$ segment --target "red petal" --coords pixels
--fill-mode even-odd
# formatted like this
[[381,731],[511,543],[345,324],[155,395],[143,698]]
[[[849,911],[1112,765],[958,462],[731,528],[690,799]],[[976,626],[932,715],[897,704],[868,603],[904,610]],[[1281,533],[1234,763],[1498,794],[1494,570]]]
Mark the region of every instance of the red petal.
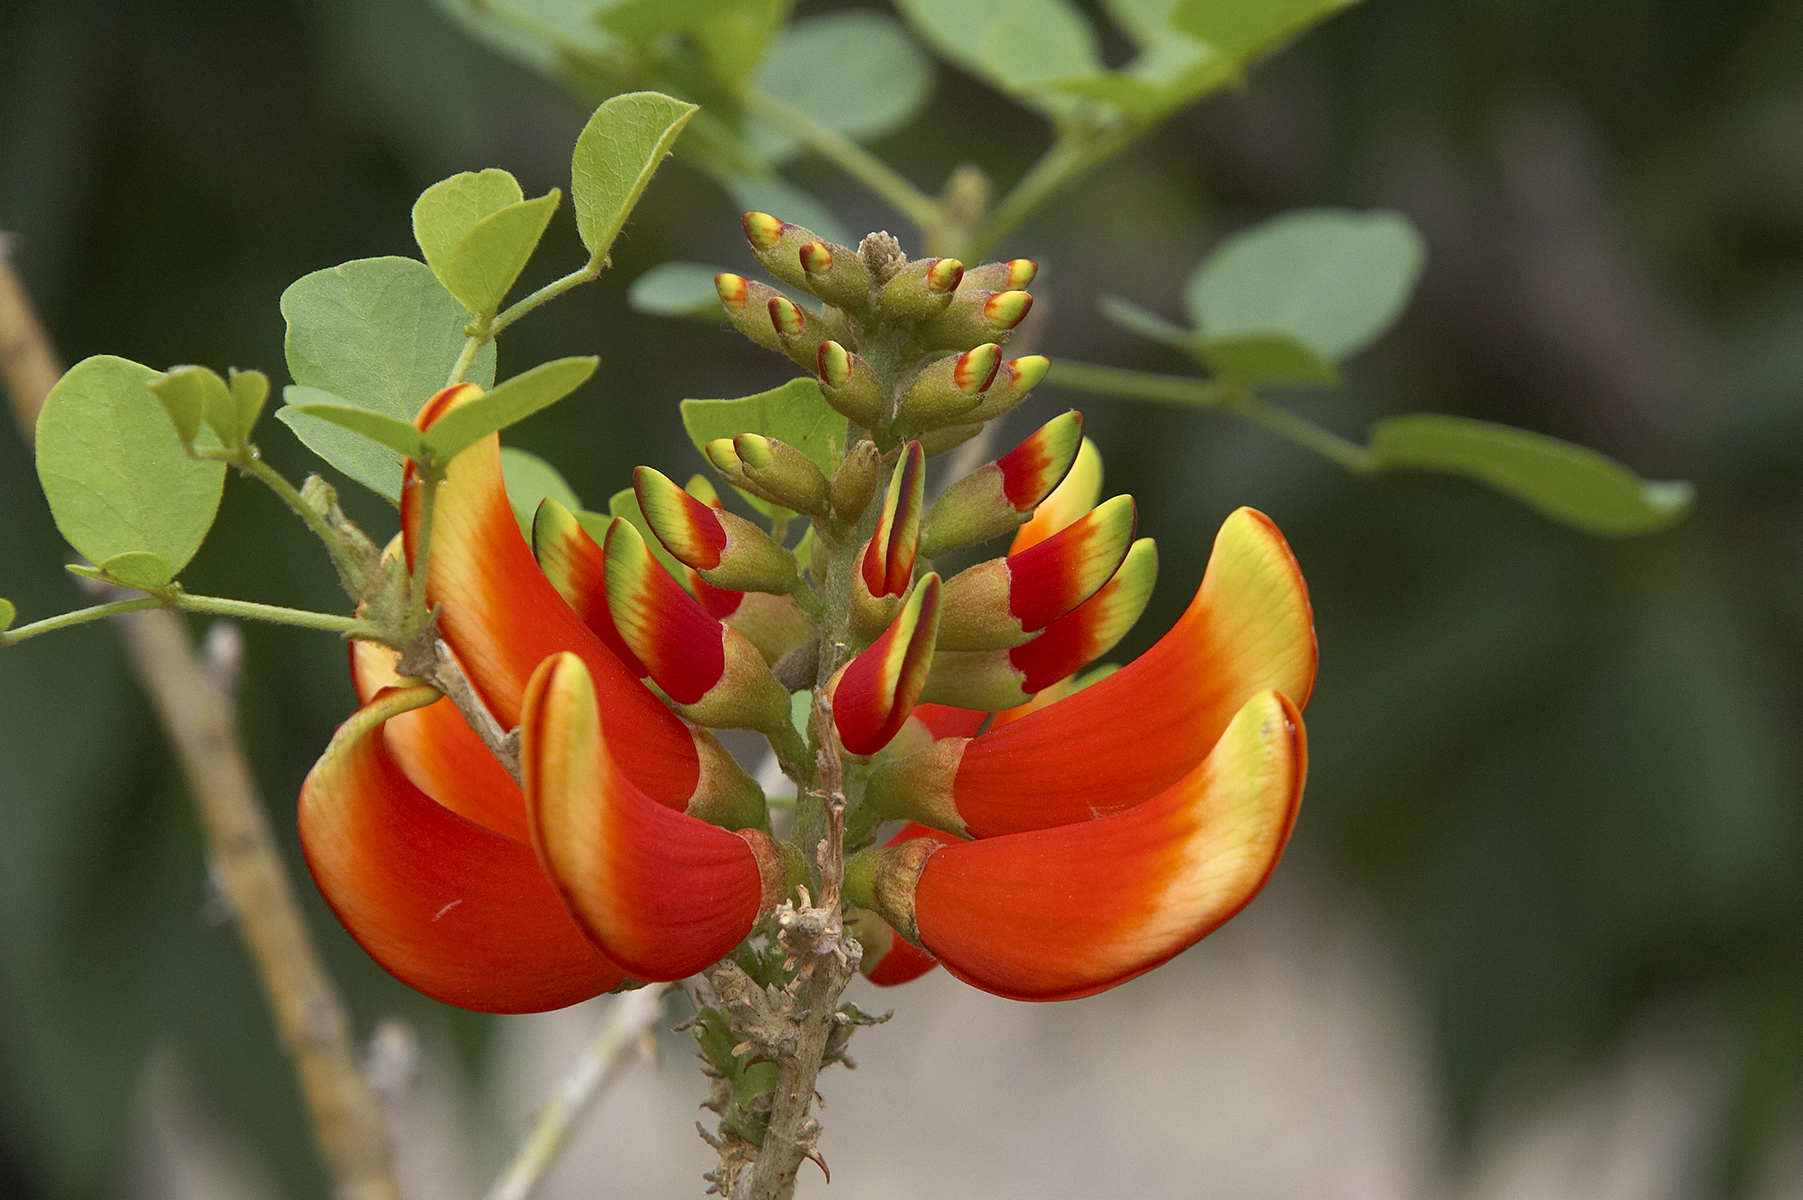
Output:
[[614,738],[612,709],[603,718],[584,660],[568,653],[547,660],[530,681],[522,730],[522,763],[534,845],[569,907],[606,952],[637,978],[674,981],[701,970],[731,951],[748,935],[763,905],[764,889],[758,862],[746,839],[654,802],[628,780],[608,747],[632,745]]
[[[432,799],[452,811],[491,830],[523,843],[530,841],[523,796],[517,784],[469,726],[448,698],[389,718],[381,730],[390,756],[412,783]],[[377,643],[363,641],[352,643],[352,671],[360,703],[365,703],[398,680],[393,669],[398,653]]]
[[379,732],[383,720],[432,694],[428,688],[386,690],[343,725],[301,789],[299,821],[303,852],[319,889],[343,925],[376,961],[405,983],[443,1002],[486,1012],[532,1012],[564,1007],[608,990],[624,978],[620,968],[601,954],[573,922],[530,848],[450,812],[419,791],[393,761]]
[[1264,515],[1243,507],[1224,522],[1197,596],[1175,626],[1149,651],[1113,674],[1063,700],[972,740],[964,751],[954,784],[955,801],[972,834],[986,836],[1084,821],[1143,802],[1188,774],[1212,747],[1246,698],[1273,687],[1305,706],[1315,678],[1316,646],[1305,582],[1282,535]]
[[[538,568],[513,515],[502,482],[498,438],[493,434],[457,455],[439,489],[434,508],[428,596],[442,607],[439,628],[495,717],[509,729],[519,723],[525,687],[534,669],[548,656],[566,650],[581,655],[608,707],[610,734],[632,749],[627,766],[635,783],[658,797],[687,798],[695,790],[700,765],[686,726],[637,680],[565,604]],[[409,563],[414,559],[420,490],[411,468],[402,499],[402,524]],[[418,419],[422,429],[453,405],[429,403]]]
[[956,977],[992,993],[1021,1000],[1070,1000],[1112,987],[1161,964],[1205,936],[1248,903],[1274,869],[1294,823],[1307,766],[1301,714],[1279,693],[1266,691],[1248,700],[1203,764],[1154,799],[1113,817],[945,847],[928,857],[913,894],[920,940]]

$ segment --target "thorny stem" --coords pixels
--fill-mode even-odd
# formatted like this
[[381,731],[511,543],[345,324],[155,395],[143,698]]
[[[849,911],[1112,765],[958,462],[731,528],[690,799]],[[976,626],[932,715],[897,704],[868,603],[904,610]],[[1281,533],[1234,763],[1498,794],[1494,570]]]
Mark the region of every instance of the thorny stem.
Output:
[[838,132],[822,125],[806,114],[754,88],[748,88],[743,95],[746,108],[792,133],[813,150],[832,161],[891,205],[924,233],[932,231],[942,218],[939,204],[887,164]]
[[644,1049],[648,1058],[655,1054],[655,1042],[649,1042],[650,1030],[662,1013],[668,984],[653,984],[614,998],[599,1032],[574,1063],[538,1115],[529,1134],[510,1163],[487,1194],[486,1200],[530,1200],[562,1153],[575,1128],[625,1072],[633,1049]]
[[1384,466],[1374,450],[1342,437],[1256,397],[1241,385],[1054,359],[1046,380],[1047,385],[1194,407],[1210,407],[1232,412],[1327,458],[1357,475],[1370,475],[1382,470]]
[[[230,688],[234,650],[227,639],[209,665],[198,661],[183,624],[172,612],[147,610],[122,617],[121,626],[136,671],[177,754],[207,835],[208,851],[257,970],[283,1042],[295,1064],[319,1149],[340,1200],[399,1200],[390,1169],[388,1136],[379,1103],[356,1065],[346,1007],[319,957],[298,907],[252,776],[233,714]],[[0,367],[21,432],[29,443],[45,397],[61,373],[57,357],[8,261],[4,237],[0,237]]]

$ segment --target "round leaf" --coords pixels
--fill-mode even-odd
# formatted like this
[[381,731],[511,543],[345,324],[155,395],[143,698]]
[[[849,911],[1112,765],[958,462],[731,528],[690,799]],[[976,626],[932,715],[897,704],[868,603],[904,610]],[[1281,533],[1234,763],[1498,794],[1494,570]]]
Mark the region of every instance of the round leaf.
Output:
[[3,632],[11,627],[16,618],[16,607],[9,601],[0,597],[0,632]]
[[544,196],[502,207],[477,221],[457,243],[440,278],[447,289],[473,314],[486,314],[497,309],[533,254],[560,200],[561,193],[555,188]]
[[721,315],[721,304],[714,281],[724,268],[689,262],[666,262],[653,267],[636,278],[627,291],[628,304],[636,311],[649,315],[671,317],[689,317],[717,322]]
[[580,236],[593,257],[604,257],[630,212],[698,106],[654,92],[640,92],[611,97],[596,110],[578,138],[572,160],[572,198]]
[[159,555],[174,573],[187,565],[213,522],[222,493],[225,464],[189,458],[163,405],[145,386],[160,373],[126,359],[106,355],[89,358],[70,369],[50,392],[37,423],[36,449],[38,477],[64,539],[91,562],[100,563],[129,552],[144,551]]
[[[931,63],[897,22],[883,14],[854,9],[801,21],[785,29],[757,69],[756,86],[768,95],[808,115],[821,125],[857,140],[875,139],[902,128],[915,116],[931,94],[933,76]],[[748,129],[748,142],[761,156],[778,161],[801,149],[797,138],[768,124],[756,123]]]
[[99,570],[104,577],[125,586],[148,591],[166,586],[172,580],[174,572],[161,556],[151,552],[136,551],[114,556],[99,564]]
[[1513,496],[1547,516],[1586,531],[1618,537],[1646,533],[1674,523],[1688,511],[1694,498],[1693,486],[1683,481],[1648,482],[1622,465],[1594,451],[1550,437],[1493,423],[1436,414],[1416,414],[1386,419],[1372,428],[1371,445],[1382,467],[1423,469],[1467,475]]
[[479,172],[463,172],[434,184],[421,194],[412,210],[413,231],[426,262],[442,280],[446,275],[452,254],[459,243],[476,223],[498,210],[524,200],[523,192],[515,178],[504,170],[492,168]]
[[1423,240],[1406,218],[1396,213],[1321,209],[1290,212],[1226,239],[1193,273],[1185,291],[1190,314],[1201,333],[1211,340],[1263,334],[1289,337],[1331,361],[1340,361],[1374,341],[1400,315],[1418,279],[1424,260]]

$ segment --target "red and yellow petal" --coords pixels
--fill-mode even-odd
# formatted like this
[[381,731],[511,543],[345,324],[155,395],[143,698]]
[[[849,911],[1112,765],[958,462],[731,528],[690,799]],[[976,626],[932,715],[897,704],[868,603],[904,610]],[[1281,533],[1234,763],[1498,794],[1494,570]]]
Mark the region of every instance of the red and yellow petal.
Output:
[[760,862],[778,851],[757,831],[729,832],[652,801],[625,775],[618,761],[630,756],[629,743],[612,737],[613,710],[602,711],[584,658],[566,652],[548,659],[532,678],[525,700],[521,756],[534,847],[567,906],[606,953],[637,979],[674,981],[704,969],[739,945],[775,898]]
[[[517,784],[473,731],[449,699],[444,699],[391,717],[382,725],[382,736],[392,760],[418,789],[447,809],[490,830],[523,843],[529,841],[523,796]],[[381,690],[399,682],[393,668],[399,655],[391,649],[374,642],[361,641],[351,644],[352,673],[360,704],[370,702]]]
[[1016,532],[1009,554],[1018,554],[1043,541],[1075,522],[1094,507],[1100,494],[1103,480],[1103,464],[1099,451],[1090,439],[1084,438],[1066,472],[1061,474],[1059,483],[1038,503],[1031,518]]
[[833,719],[845,749],[854,755],[876,754],[898,734],[918,701],[932,661],[934,639],[939,617],[941,585],[938,575],[929,573],[917,584],[899,614],[880,637],[842,669],[832,684]]
[[[1224,522],[1199,591],[1177,624],[1147,652],[1118,671],[1071,696],[973,740],[964,748],[952,786],[954,802],[973,833],[984,836],[1082,821],[1143,802],[1186,775],[1209,750],[1247,697],[1274,688],[1305,707],[1314,683],[1317,651],[1306,585],[1285,540],[1267,517],[1243,507]],[[1017,660],[1052,633],[1056,626],[1034,642],[1011,652]]]
[[[653,795],[684,799],[694,792],[700,767],[693,742],[682,722],[652,695],[566,604],[539,569],[513,515],[502,481],[498,438],[491,434],[456,456],[435,498],[427,598],[440,607],[439,629],[492,713],[509,729],[519,723],[526,684],[540,661],[567,650],[581,655],[608,706],[610,734],[632,749],[628,768],[634,781]],[[410,464],[402,499],[402,525],[409,563],[416,558],[421,486]],[[454,387],[439,394],[422,409],[415,422],[423,429],[475,393]]]
[[1258,892],[1276,865],[1294,823],[1307,768],[1301,714],[1281,694],[1265,690],[1244,704],[1203,764],[1156,797],[1122,814],[1093,821],[943,847],[926,859],[913,892],[913,915],[920,942],[958,978],[999,996],[1038,1001],[1073,999],[1105,990],[1164,963],[1233,916]]
[[602,954],[573,921],[530,847],[459,816],[420,792],[395,763],[381,734],[383,723],[416,710],[438,693],[424,687],[384,690],[342,726],[302,787],[299,815],[302,848],[316,884],[343,925],[378,963],[409,986],[448,1004],[490,1012],[533,1012],[564,1007],[613,988],[625,977],[621,968]]

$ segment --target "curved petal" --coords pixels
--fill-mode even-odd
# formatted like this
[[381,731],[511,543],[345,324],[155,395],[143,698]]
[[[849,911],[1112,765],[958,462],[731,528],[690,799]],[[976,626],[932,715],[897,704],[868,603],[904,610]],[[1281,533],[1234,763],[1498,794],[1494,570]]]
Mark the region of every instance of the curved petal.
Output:
[[[441,700],[390,718],[383,724],[382,735],[393,761],[416,787],[446,808],[493,831],[523,843],[529,841],[523,794],[517,784],[473,731],[449,699]],[[360,641],[351,643],[352,676],[360,704],[369,702],[378,692],[399,682],[394,670],[399,653],[376,642]]]
[[298,813],[302,846],[312,878],[343,925],[376,961],[407,985],[446,1003],[492,1013],[545,1011],[573,1004],[616,986],[625,976],[577,927],[528,846],[481,827],[432,801],[410,782],[393,760],[380,732],[385,721],[414,710],[436,693],[428,688],[385,690],[343,725],[303,785]]
[[1089,820],[1143,802],[1186,775],[1207,754],[1247,697],[1274,688],[1305,708],[1316,675],[1316,645],[1306,585],[1285,540],[1266,516],[1243,507],[1223,523],[1198,593],[1175,626],[1148,651],[1118,671],[1071,696],[977,737],[965,747],[951,787],[955,804],[972,834],[987,836]]
[[608,745],[625,745],[604,735],[603,722],[614,723],[611,709],[604,718],[584,659],[568,652],[548,659],[533,676],[525,700],[521,758],[534,846],[568,906],[607,953],[637,978],[656,981],[681,979],[719,960],[748,935],[765,903],[765,889],[759,860],[749,839],[763,835],[731,833],[652,801],[624,775]]
[[1304,733],[1299,712],[1279,693],[1265,690],[1245,703],[1205,762],[1174,786],[1126,813],[1085,823],[942,847],[927,858],[914,890],[914,917],[921,942],[953,975],[986,991],[1020,1000],[1068,1000],[1099,992],[1154,968],[1199,940],[1241,909],[1270,877],[1293,826],[1306,772]]
[[[608,707],[610,734],[632,751],[624,757],[633,782],[659,798],[686,798],[693,792],[700,772],[697,754],[684,724],[635,678],[570,609],[539,569],[514,516],[504,489],[497,436],[490,435],[459,454],[450,465],[434,502],[428,590],[430,601],[442,607],[438,627],[496,718],[506,727],[518,726],[526,684],[539,663],[556,652],[571,651],[581,655]],[[413,561],[418,532],[420,487],[410,463],[402,500],[402,524],[409,563]],[[424,407],[415,422],[424,430],[463,398],[449,388]]]

